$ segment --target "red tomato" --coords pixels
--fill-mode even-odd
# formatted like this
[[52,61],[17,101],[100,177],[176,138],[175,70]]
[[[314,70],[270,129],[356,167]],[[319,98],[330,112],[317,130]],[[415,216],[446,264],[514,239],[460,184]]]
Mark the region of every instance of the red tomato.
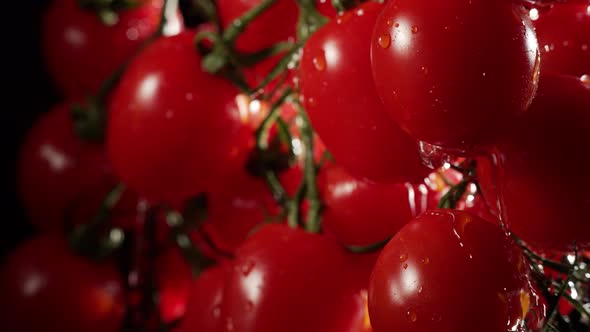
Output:
[[270,224],[262,228],[247,240],[239,249],[230,274],[226,279],[222,309],[223,324],[222,331],[255,331],[259,332],[282,331],[337,332],[358,330],[362,323],[364,309],[358,292],[347,277],[344,252],[337,244],[326,237],[291,228],[283,224]]
[[534,22],[542,53],[542,68],[543,72],[552,72],[562,74],[581,76],[590,73],[590,10],[588,5],[565,4],[555,6],[549,11],[541,15],[539,19]]
[[427,175],[426,167],[422,166],[416,142],[397,127],[388,117],[376,93],[370,72],[370,60],[369,55],[371,31],[382,5],[373,2],[369,2],[325,25],[310,38],[304,47],[300,70],[301,94],[314,128],[334,157],[337,163],[356,176],[382,182],[395,182],[414,181],[422,179]]
[[190,267],[178,249],[174,248],[166,251],[156,258],[156,277],[160,315],[161,319],[165,322],[171,322],[183,317],[187,309],[187,304],[192,281],[192,272]]
[[530,105],[536,89],[540,62],[540,53],[533,26],[524,8],[509,1],[467,0],[436,1],[426,0],[400,0],[388,2],[378,18],[372,37],[371,58],[373,74],[377,89],[388,111],[399,123],[402,128],[417,139],[436,145],[454,149],[469,150],[493,143],[498,134]]
[[[118,181],[112,176],[103,148],[96,144],[84,142],[76,136],[69,110],[69,102],[56,106],[37,121],[29,132],[21,149],[19,164],[19,190],[31,222],[36,228],[43,231],[56,230],[64,230],[68,221],[72,224],[87,223],[96,213],[106,195],[114,188]],[[118,205],[115,215],[118,220],[116,224],[127,225],[126,219],[134,214],[134,200],[129,196],[124,204]]]
[[502,214],[510,230],[532,245],[545,250],[567,250],[572,248],[575,240],[580,247],[590,246],[590,225],[587,221],[587,211],[590,198],[590,174],[587,168],[587,157],[584,152],[590,145],[590,87],[573,77],[543,76],[540,84],[539,93],[526,115],[516,130],[499,145],[494,166],[484,159],[478,165],[478,174],[483,192],[490,205],[499,211],[498,206],[502,207]]
[[202,225],[203,229],[213,241],[217,247],[225,252],[233,253],[238,246],[246,239],[255,228],[280,212],[280,208],[275,201],[271,192],[264,180],[252,176],[243,171],[239,171],[231,177],[228,185],[220,187],[208,194],[208,220]]
[[334,18],[338,15],[335,9],[332,4],[332,0],[317,0],[315,1],[316,9],[317,9],[319,13],[328,18]]
[[191,287],[189,301],[185,317],[178,328],[178,332],[216,331],[221,325],[221,309],[225,276],[230,272],[230,266],[225,264],[219,266],[213,267],[203,272],[193,283]]
[[421,332],[431,331],[450,332],[473,331],[475,325],[478,332],[493,332],[511,330],[521,327],[536,298],[529,286],[528,266],[521,251],[503,232],[500,228],[467,213],[454,210],[433,210],[421,215],[402,229],[384,249],[376,264],[371,278],[369,292],[369,311],[374,332],[388,331]]
[[185,32],[177,36],[160,38],[149,46],[132,62],[112,97],[107,133],[107,151],[117,175],[134,190],[150,199],[178,201],[219,186],[228,173],[243,166],[246,154],[253,141],[252,128],[248,125],[249,115],[248,111],[241,112],[236,105],[237,90],[227,81],[204,72],[201,68],[201,59],[193,43],[195,32]]
[[341,244],[363,246],[376,243],[387,239],[392,236],[408,222],[421,213],[426,210],[428,192],[426,186],[415,186],[408,183],[404,184],[378,184],[355,179],[339,167],[333,166],[322,169],[322,177],[323,199],[325,206],[322,222],[325,232],[334,236]]
[[1,307],[6,309],[0,312],[0,322],[7,331],[17,331],[30,332],[34,331],[93,332],[116,332],[120,329],[125,311],[122,279],[112,264],[108,263],[101,264],[91,262],[75,255],[66,247],[66,240],[58,235],[50,234],[37,237],[23,244],[7,257],[0,271],[0,290],[2,294]]
[[[295,0],[277,0],[269,9],[252,21],[238,38],[235,45],[238,51],[247,52],[255,52],[271,46],[278,42],[294,38],[296,33],[296,28],[298,16],[298,7]],[[223,26],[227,28],[236,19],[262,2],[261,0],[218,0],[217,3],[218,12]]]
[[[112,26],[105,25],[100,19],[97,13],[80,8],[77,0],[54,0],[51,4],[44,16],[42,35],[44,57],[47,63],[48,69],[59,89],[67,96],[83,95],[96,92],[104,80],[126,61],[132,57],[139,48],[156,30],[159,24],[163,0],[142,0],[141,5],[136,8],[122,11],[118,13],[118,21]],[[181,17],[177,14],[168,23],[165,31],[171,34],[178,33],[182,28]]]

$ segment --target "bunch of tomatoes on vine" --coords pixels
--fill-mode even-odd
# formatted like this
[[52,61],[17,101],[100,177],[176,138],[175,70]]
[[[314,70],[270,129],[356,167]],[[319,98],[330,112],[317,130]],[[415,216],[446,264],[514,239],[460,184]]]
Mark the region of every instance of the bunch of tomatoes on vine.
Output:
[[351,0],[192,0],[189,5],[204,18],[199,26],[186,26],[177,0],[52,0],[44,15],[41,31],[45,64],[64,101],[38,118],[22,145],[19,166],[19,192],[37,234],[16,248],[0,265],[0,324],[9,331],[116,332],[122,331],[235,332],[464,332],[590,331],[590,84],[590,2],[586,0],[387,0],[383,2]]

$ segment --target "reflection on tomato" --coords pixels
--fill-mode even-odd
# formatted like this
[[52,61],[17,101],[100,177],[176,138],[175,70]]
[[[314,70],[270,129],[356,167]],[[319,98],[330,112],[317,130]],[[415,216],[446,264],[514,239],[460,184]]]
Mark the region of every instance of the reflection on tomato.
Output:
[[6,331],[52,331],[75,332],[83,331],[90,332],[119,332],[125,311],[123,294],[124,288],[121,278],[114,265],[108,262],[102,263],[94,263],[73,253],[67,247],[66,240],[62,235],[50,234],[40,236],[26,242],[9,255],[0,269],[0,290],[2,294],[0,306],[5,309],[0,312],[0,322]]
[[[117,22],[111,26],[102,22],[97,13],[80,8],[78,0],[54,0],[51,4],[44,16],[42,34],[44,57],[47,63],[48,69],[60,90],[67,96],[74,96],[97,92],[104,80],[108,77],[121,65],[132,57],[140,47],[156,30],[159,24],[163,0],[141,0],[139,7],[119,12]],[[168,20],[165,31],[168,35],[178,33],[182,28],[182,20],[179,14],[173,16]]]
[[359,292],[347,273],[346,257],[344,251],[329,238],[289,227],[283,224],[271,224],[265,226],[248,239],[238,250],[231,272],[226,280],[222,307],[223,331],[257,331],[261,332],[282,331],[288,332],[293,331],[328,332],[352,331],[363,324],[364,314],[363,302]]
[[495,332],[521,329],[530,309],[536,309],[536,296],[531,290],[527,264],[520,248],[509,239],[500,228],[462,211],[450,210],[433,210],[423,214],[405,226],[384,249],[375,266],[371,279],[369,291],[369,308],[372,325],[375,332],[390,331],[424,332],[439,331],[443,332],[472,331],[475,326],[478,332]]

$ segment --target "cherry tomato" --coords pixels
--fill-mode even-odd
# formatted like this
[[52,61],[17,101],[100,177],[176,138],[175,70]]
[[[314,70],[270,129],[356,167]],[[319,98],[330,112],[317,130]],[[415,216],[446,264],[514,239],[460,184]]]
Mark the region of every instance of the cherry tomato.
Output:
[[[106,195],[116,186],[117,182],[112,174],[101,145],[84,142],[76,136],[69,110],[70,103],[64,103],[56,106],[38,120],[30,130],[21,149],[19,164],[19,191],[31,222],[39,230],[45,231],[54,230],[63,230],[69,226],[88,222],[96,213]],[[125,203],[118,205],[114,215],[119,220],[115,224],[126,225],[123,221],[134,212],[133,199],[128,197]]]
[[[48,69],[59,89],[67,96],[74,96],[97,92],[103,81],[108,77],[121,65],[135,54],[140,47],[156,30],[159,24],[163,0],[141,0],[139,7],[119,12],[117,22],[110,26],[102,22],[97,13],[79,7],[78,0],[54,0],[51,4],[44,16],[42,34],[44,57],[47,63]],[[165,31],[171,34],[178,33],[182,27],[180,15],[169,18]]]
[[261,332],[280,331],[352,331],[362,323],[364,309],[357,290],[350,282],[345,272],[347,267],[344,252],[336,243],[325,237],[289,227],[283,224],[271,224],[265,226],[246,240],[239,249],[231,271],[226,280],[222,305],[223,331],[257,331]]
[[[271,7],[251,22],[237,39],[235,45],[237,50],[244,52],[255,52],[271,46],[276,43],[282,41],[286,41],[295,37],[298,14],[298,7],[295,0],[277,0]],[[260,4],[263,0],[217,0],[218,12],[223,26],[227,28],[233,21]]]
[[404,184],[378,184],[355,179],[338,167],[332,166],[322,170],[323,199],[325,206],[322,222],[325,232],[334,236],[338,242],[347,245],[364,246],[386,240],[419,214],[426,210],[428,192],[425,186],[415,186],[408,183]]
[[160,38],[147,47],[130,65],[113,95],[109,110],[110,114],[107,131],[107,150],[115,172],[128,186],[150,199],[159,200],[179,201],[218,186],[230,171],[243,167],[246,153],[253,142],[252,128],[248,125],[249,111],[240,112],[236,104],[237,91],[231,83],[219,77],[212,76],[201,69],[201,59],[193,43],[195,32],[185,32],[177,36]]
[[512,330],[521,327],[537,296],[529,288],[528,266],[520,249],[504,233],[500,228],[462,211],[450,210],[432,210],[423,214],[405,226],[384,249],[376,264],[371,278],[369,292],[369,311],[374,332],[389,331],[431,331],[450,332],[473,331],[474,327],[481,332],[492,332]]
[[186,315],[178,328],[178,332],[213,331],[217,331],[217,328],[221,326],[221,309],[223,294],[225,277],[230,271],[230,265],[224,264],[209,269],[203,272],[191,285],[190,294]]
[[542,62],[541,64],[543,72],[552,72],[562,74],[581,76],[590,73],[590,12],[588,5],[565,4],[554,6],[551,10],[541,15],[539,19],[534,22],[540,45],[542,54]]
[[0,322],[7,331],[19,331],[28,332],[45,330],[51,331],[76,332],[80,331],[95,332],[115,332],[120,330],[125,310],[122,280],[111,263],[94,263],[72,253],[66,246],[66,239],[58,235],[50,234],[37,237],[23,244],[8,256],[0,270],[0,289],[2,293],[1,306],[6,309],[0,312]]
[[587,221],[588,202],[590,201],[590,174],[587,169],[586,151],[590,145],[590,86],[573,77],[544,75],[541,80],[538,94],[525,117],[518,126],[498,147],[495,158],[486,162],[482,160],[479,164],[478,174],[484,195],[496,212],[501,211],[505,221],[510,230],[530,244],[544,250],[572,250],[575,240],[580,248],[590,245],[590,225]]
[[156,279],[158,292],[160,316],[164,322],[171,322],[181,318],[185,315],[188,300],[192,282],[192,272],[190,267],[178,249],[174,248],[166,251],[156,257]]
[[370,60],[369,55],[371,31],[382,5],[372,2],[368,2],[323,26],[310,38],[304,47],[300,70],[300,81],[303,100],[314,128],[334,157],[337,163],[349,171],[352,175],[377,181],[394,182],[414,181],[422,179],[427,175],[426,168],[422,164],[415,141],[399,129],[388,117],[376,93],[370,72]]
[[400,126],[418,140],[452,149],[467,150],[479,149],[494,142],[499,133],[507,130],[507,126],[530,105],[536,89],[540,64],[540,54],[537,39],[531,22],[524,8],[509,1],[455,0],[441,2],[426,0],[402,0],[388,2],[378,18],[371,41],[371,59],[374,79],[377,89],[388,111],[398,122]]
[[335,9],[332,4],[332,0],[317,0],[315,1],[316,9],[317,9],[319,13],[328,18],[334,18],[338,15]]
[[225,252],[232,253],[257,226],[278,214],[280,210],[264,180],[252,176],[241,170],[233,175],[227,186],[220,187],[208,194],[208,220],[202,225],[203,229],[213,241],[217,247]]

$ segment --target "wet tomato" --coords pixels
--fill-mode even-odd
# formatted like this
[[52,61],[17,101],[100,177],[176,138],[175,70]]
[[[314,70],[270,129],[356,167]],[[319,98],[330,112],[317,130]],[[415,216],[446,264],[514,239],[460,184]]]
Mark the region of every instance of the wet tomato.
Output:
[[[117,21],[110,25],[103,23],[96,12],[81,8],[76,0],[54,0],[51,4],[44,16],[42,34],[43,47],[45,59],[50,73],[61,92],[68,96],[82,95],[97,92],[103,81],[121,65],[132,57],[140,47],[158,28],[163,0],[142,0],[136,8],[119,11]],[[165,31],[170,34],[178,33],[182,28],[181,15],[173,15],[167,23]]]
[[380,4],[368,2],[323,26],[310,38],[304,47],[300,70],[301,94],[313,126],[337,162],[354,176],[382,182],[396,182],[415,181],[423,179],[428,173],[422,163],[418,152],[417,143],[389,119],[378,97],[370,72],[370,36],[378,14],[382,8]]
[[189,300],[185,317],[178,328],[178,332],[213,331],[217,331],[221,324],[221,308],[223,297],[224,283],[226,275],[230,272],[230,267],[227,263],[222,265],[210,268],[203,272],[191,285]]
[[239,249],[231,271],[226,280],[222,308],[222,331],[258,331],[262,332],[279,331],[324,331],[354,331],[358,326],[362,326],[364,317],[364,307],[359,291],[349,279],[344,251],[329,238],[297,229],[293,229],[283,224],[271,224],[265,226],[246,240]]
[[435,2],[428,0],[402,0],[388,2],[378,18],[371,40],[371,61],[375,84],[387,110],[403,129],[419,140],[439,146],[462,150],[473,150],[487,147],[502,132],[507,131],[507,125],[526,110],[532,100],[536,89],[540,64],[540,52],[535,32],[526,10],[510,1],[462,0]]
[[0,313],[0,322],[7,330],[28,332],[44,330],[70,332],[86,331],[91,332],[116,332],[120,329],[125,311],[122,280],[114,266],[109,263],[94,263],[71,252],[66,245],[66,239],[58,235],[50,234],[37,237],[23,244],[10,254],[0,269],[0,289],[3,295],[1,300],[2,308],[8,308]]
[[478,174],[484,196],[495,212],[502,211],[502,215],[509,229],[529,244],[544,250],[572,250],[575,240],[580,247],[590,246],[590,225],[587,221],[588,202],[590,201],[590,174],[587,169],[586,151],[590,145],[590,87],[574,77],[543,75],[541,80],[538,94],[526,115],[511,134],[498,147],[494,158],[481,160],[478,164]]
[[[29,131],[20,152],[18,181],[20,193],[30,221],[40,231],[63,230],[73,225],[88,222],[96,213],[106,195],[116,186],[117,181],[112,174],[103,147],[99,145],[82,141],[75,133],[69,110],[70,103],[65,103],[56,106],[41,116]],[[130,195],[126,195],[125,203],[118,205],[113,217],[118,218],[117,225],[127,227],[129,223],[125,220],[132,219],[134,211],[134,202]]]
[[331,166],[322,169],[320,186],[323,190],[323,200],[325,207],[322,219],[322,224],[326,233],[335,237],[337,241],[345,245],[364,246],[383,241],[391,237],[408,222],[421,213],[426,210],[428,193],[426,186],[415,186],[409,183],[401,184],[378,184],[355,179],[338,166]]
[[237,92],[230,82],[204,72],[201,67],[201,59],[193,43],[195,32],[185,32],[176,36],[160,38],[147,47],[130,65],[112,97],[107,132],[107,151],[116,174],[131,188],[150,199],[158,200],[179,201],[218,186],[224,181],[225,175],[243,167],[247,152],[253,143],[253,129],[249,124],[249,114],[247,110],[241,112],[236,103]]
[[450,210],[432,210],[423,214],[405,226],[383,250],[374,268],[369,287],[369,312],[374,332],[391,331],[423,332],[430,331],[451,332],[472,331],[475,325],[480,332],[492,332],[514,330],[522,327],[532,305],[536,303],[536,296],[529,288],[528,266],[519,247],[512,242],[500,228],[462,211]]
[[588,4],[585,5],[567,4],[553,6],[553,9],[539,15],[538,20],[534,21],[535,26],[542,54],[542,60],[541,64],[543,72],[549,72],[579,76],[590,74],[590,12]]

